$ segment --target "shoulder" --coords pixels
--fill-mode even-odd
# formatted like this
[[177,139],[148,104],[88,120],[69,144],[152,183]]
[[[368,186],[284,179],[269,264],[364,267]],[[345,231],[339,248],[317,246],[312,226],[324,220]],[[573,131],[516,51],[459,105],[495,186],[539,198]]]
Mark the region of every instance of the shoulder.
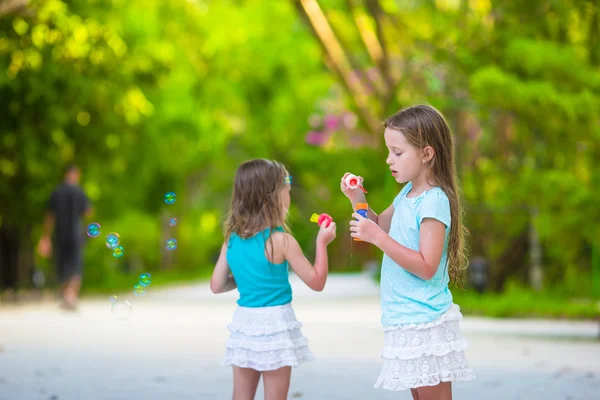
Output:
[[450,226],[451,219],[450,202],[445,192],[440,187],[435,187],[426,192],[420,202],[418,210],[419,222],[420,222],[425,218],[431,218],[439,220],[447,226]]
[[433,202],[443,204],[441,205],[446,204],[449,206],[449,200],[445,192],[439,187],[435,187],[426,192],[424,197],[423,202],[429,202],[429,203]]
[[50,199],[54,201],[57,201],[66,195],[66,190],[65,186],[61,184],[62,185],[57,186],[52,192],[50,196]]
[[58,195],[64,193],[68,188],[63,184],[59,184],[61,185],[56,186],[52,193],[52,195]]
[[274,246],[277,248],[285,249],[291,244],[297,243],[296,239],[290,234],[286,232],[281,230],[277,230],[272,233],[271,236]]

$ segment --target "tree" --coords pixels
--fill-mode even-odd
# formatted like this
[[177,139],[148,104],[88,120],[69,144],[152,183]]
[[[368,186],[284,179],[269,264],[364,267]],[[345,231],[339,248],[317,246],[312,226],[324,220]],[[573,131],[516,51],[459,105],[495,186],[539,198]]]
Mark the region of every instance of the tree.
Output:
[[[526,271],[528,230],[532,227],[531,243],[536,243],[538,236],[546,249],[544,260],[550,281],[575,275],[589,264],[590,255],[585,253],[586,243],[596,240],[587,218],[599,212],[592,205],[597,192],[592,176],[598,176],[598,125],[599,90],[598,53],[598,5],[591,1],[552,2],[504,1],[417,2],[337,1],[295,0],[294,4],[321,44],[332,72],[336,74],[361,115],[371,113],[361,120],[372,133],[376,133],[369,121],[379,119],[400,105],[426,101],[438,106],[449,119],[455,131],[459,164],[466,199],[474,252],[492,258],[496,288],[500,289],[510,276],[521,275]],[[356,72],[371,68],[387,90],[371,90],[364,75],[351,86],[349,64]]]

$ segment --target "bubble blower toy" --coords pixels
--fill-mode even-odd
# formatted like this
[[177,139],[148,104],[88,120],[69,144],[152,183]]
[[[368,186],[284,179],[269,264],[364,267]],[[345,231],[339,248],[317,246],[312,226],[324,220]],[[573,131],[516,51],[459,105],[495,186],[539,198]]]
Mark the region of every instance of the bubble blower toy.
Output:
[[361,189],[364,193],[368,192],[359,184],[360,180],[359,180],[358,176],[357,176],[353,174],[349,174],[345,179],[344,183],[351,189],[357,189],[357,188]]
[[[356,213],[357,213],[363,217],[366,218],[368,218],[368,203],[357,203],[356,206]],[[362,241],[361,239],[357,238],[353,238],[354,241]]]
[[325,223],[325,227],[326,229],[333,220],[332,217],[327,214],[324,213],[319,215],[320,214],[313,213],[310,219],[311,222],[316,222],[320,227],[322,223]]

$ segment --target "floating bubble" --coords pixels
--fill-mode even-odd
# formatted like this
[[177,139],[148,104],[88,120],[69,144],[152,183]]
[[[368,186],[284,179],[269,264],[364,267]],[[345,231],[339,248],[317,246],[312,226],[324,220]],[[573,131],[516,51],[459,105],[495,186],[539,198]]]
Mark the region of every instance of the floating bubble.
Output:
[[107,234],[105,242],[107,247],[112,250],[116,248],[119,244],[120,238],[118,234],[114,232]]
[[171,204],[175,203],[176,199],[176,194],[173,192],[167,192],[164,197],[164,200],[166,204]]
[[145,287],[139,283],[136,283],[134,286],[134,295],[138,296],[142,296],[146,294]]
[[171,218],[169,221],[169,225],[171,226],[175,226],[177,223],[177,218]]
[[123,256],[124,254],[124,247],[119,245],[113,249],[113,253],[112,253],[115,258],[119,258]]
[[172,239],[168,239],[166,243],[166,248],[169,250],[175,250],[177,247],[177,240],[173,238]]
[[101,228],[100,224],[93,222],[94,223],[90,223],[87,227],[87,235],[94,238],[99,236],[101,232]]
[[111,313],[114,318],[120,321],[124,321],[128,319],[132,313],[132,305],[128,301],[124,300],[118,300],[117,296],[112,296],[108,298],[111,303]]
[[147,287],[151,282],[151,275],[148,273],[142,273],[139,278],[139,284],[143,286],[143,287]]

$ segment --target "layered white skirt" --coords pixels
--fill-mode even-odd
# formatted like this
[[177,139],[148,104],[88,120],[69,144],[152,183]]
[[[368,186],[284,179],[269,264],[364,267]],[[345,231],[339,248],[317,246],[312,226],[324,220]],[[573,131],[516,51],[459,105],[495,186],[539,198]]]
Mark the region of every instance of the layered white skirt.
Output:
[[381,356],[384,362],[380,375],[375,384],[376,388],[381,387],[389,390],[396,391],[427,386],[435,386],[441,382],[470,380],[476,378],[469,366],[464,351],[468,344],[459,327],[459,322],[462,318],[459,306],[453,304],[447,312],[433,322],[418,324],[410,324],[384,327],[385,333],[385,344]]
[[290,303],[281,306],[253,308],[238,306],[234,314],[232,323],[228,326],[230,337],[226,344],[226,355],[221,365],[249,368],[259,371],[269,371],[278,369],[285,366],[298,366],[305,362],[313,361],[314,358],[308,347],[308,340],[302,335],[301,328],[302,324],[297,320]]

